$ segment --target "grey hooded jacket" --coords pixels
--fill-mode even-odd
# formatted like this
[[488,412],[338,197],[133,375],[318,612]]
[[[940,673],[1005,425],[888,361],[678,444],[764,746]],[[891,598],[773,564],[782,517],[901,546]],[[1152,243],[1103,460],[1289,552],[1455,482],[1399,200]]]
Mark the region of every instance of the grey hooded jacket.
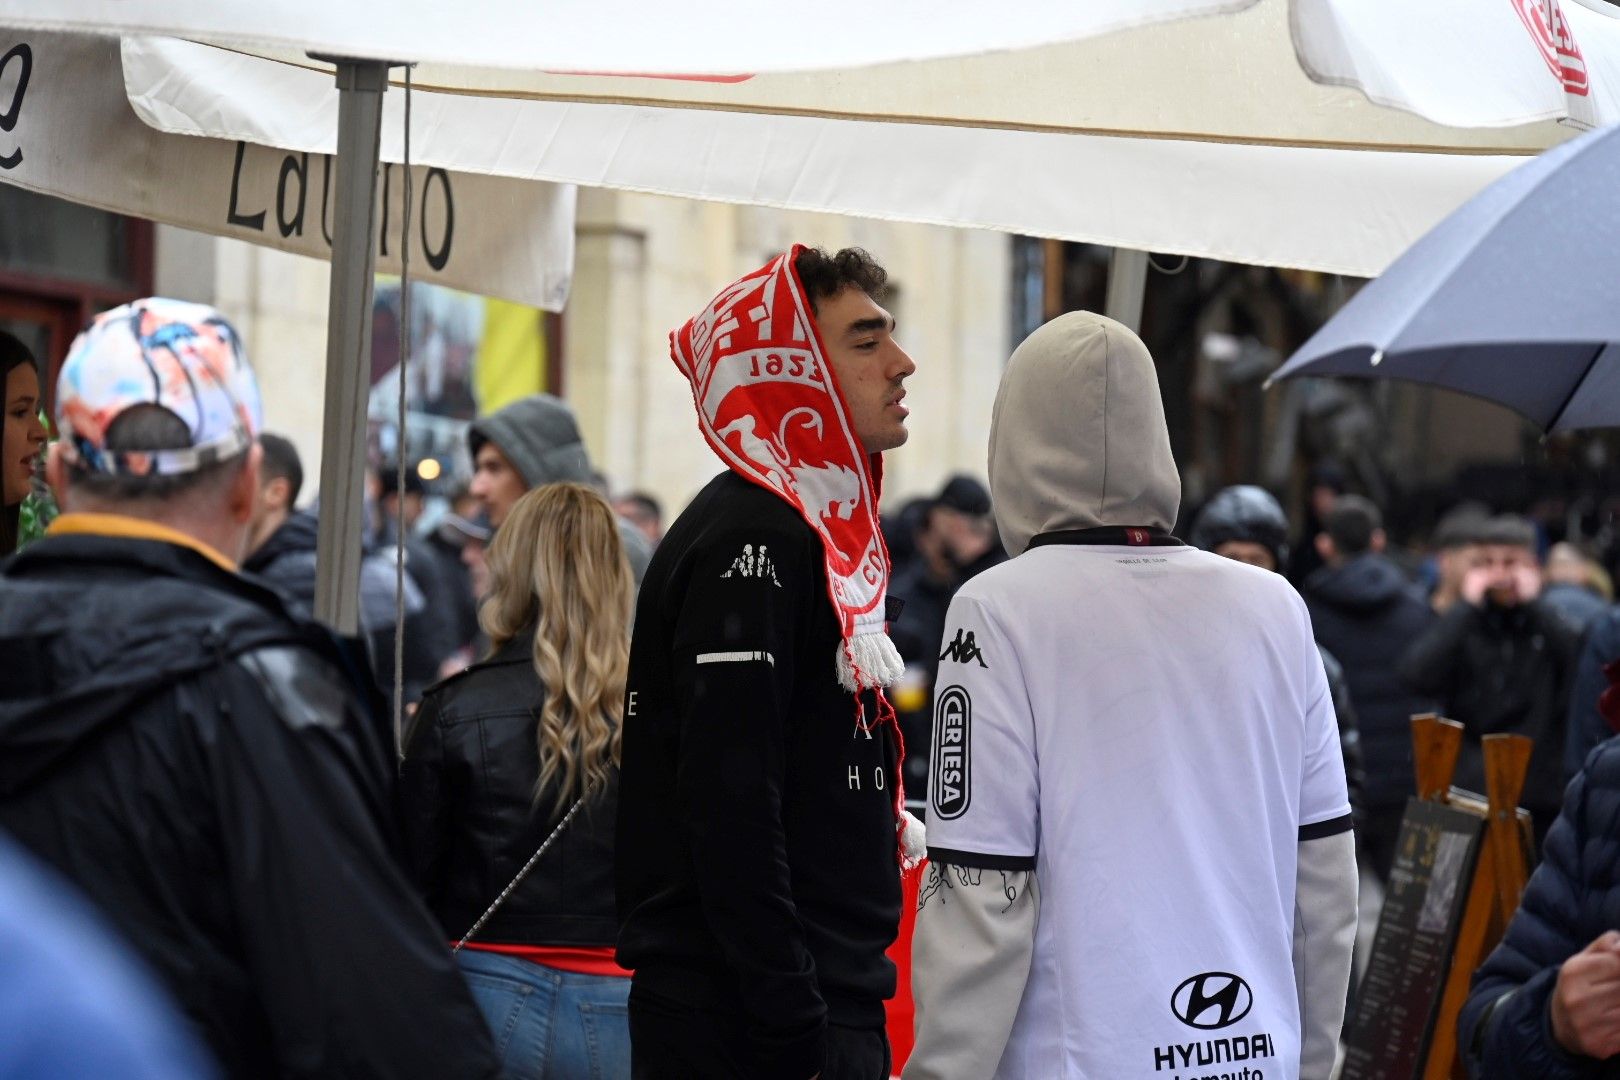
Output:
[[1181,491],[1152,359],[1138,337],[1118,322],[1086,312],[1071,312],[1039,328],[1014,353],[1006,367],[993,409],[989,445],[989,473],[995,517],[1008,555],[1018,557],[1040,533],[1110,526],[1169,529],[1177,518]]
[[[493,442],[531,489],[548,483],[569,482],[592,484],[595,476],[573,410],[562,400],[550,394],[535,394],[513,402],[471,424],[468,433],[470,454],[474,459],[485,442]],[[634,578],[639,587],[652,554],[646,538],[631,523],[619,518],[619,530]]]
[[[1007,365],[994,406],[989,443],[989,474],[995,515],[1008,553],[1016,558],[1041,534],[1102,528],[1169,530],[1177,516],[1181,494],[1153,362],[1138,336],[1116,321],[1075,311],[1046,324],[1020,345]],[[948,889],[951,899],[920,911],[913,946],[917,1045],[904,1073],[907,1080],[995,1076],[1028,978],[1042,899],[1033,870],[973,878],[934,864],[925,889]],[[1356,914],[1356,873],[1351,832],[1299,843],[1293,954],[1302,1025],[1300,1078],[1327,1080],[1342,1024]]]

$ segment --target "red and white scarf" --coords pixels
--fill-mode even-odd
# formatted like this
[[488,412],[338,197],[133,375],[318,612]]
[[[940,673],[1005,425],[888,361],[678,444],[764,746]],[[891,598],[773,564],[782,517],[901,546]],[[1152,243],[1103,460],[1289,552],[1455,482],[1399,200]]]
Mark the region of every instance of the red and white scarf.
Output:
[[[821,539],[829,594],[843,637],[833,662],[841,686],[852,693],[875,690],[879,714],[871,722],[892,724],[903,761],[904,748],[894,711],[881,690],[901,677],[904,665],[886,630],[886,600],[891,564],[877,519],[882,475],[881,455],[867,453],[853,431],[835,374],[827,362],[812,309],[794,264],[804,247],[799,245],[722,290],[700,313],[671,334],[671,356],[691,385],[703,435],[729,469],[769,490],[795,508]],[[902,771],[898,762],[893,785],[901,867],[911,870],[925,854],[924,826],[905,810]]]
[[885,604],[891,564],[877,520],[882,468],[880,454],[868,455],[853,432],[835,374],[828,365],[810,305],[793,263],[804,246],[799,245],[721,291],[702,312],[671,334],[671,355],[692,386],[702,433],[728,467],[787,501],[821,537],[830,598],[839,620],[843,641],[834,661],[841,686],[852,692],[889,686],[903,673],[903,663],[886,632]]

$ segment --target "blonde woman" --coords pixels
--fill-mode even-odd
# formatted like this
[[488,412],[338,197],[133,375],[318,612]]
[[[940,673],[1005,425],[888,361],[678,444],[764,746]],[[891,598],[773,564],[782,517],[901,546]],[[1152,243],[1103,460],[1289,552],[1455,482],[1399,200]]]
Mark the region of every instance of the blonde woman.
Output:
[[497,1041],[507,1077],[629,1077],[628,972],[614,964],[614,810],[633,586],[614,515],[604,498],[582,485],[558,483],[533,489],[516,502],[487,552],[491,590],[479,613],[493,649],[489,657],[428,691],[407,741],[402,773],[407,845],[417,879],[448,940],[460,940],[578,801],[584,801],[533,868],[459,954],[462,969]]

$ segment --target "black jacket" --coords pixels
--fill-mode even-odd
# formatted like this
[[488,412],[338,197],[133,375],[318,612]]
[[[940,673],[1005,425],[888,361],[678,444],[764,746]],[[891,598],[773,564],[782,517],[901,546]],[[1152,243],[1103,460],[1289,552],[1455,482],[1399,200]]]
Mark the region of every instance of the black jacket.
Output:
[[1317,641],[1334,655],[1343,667],[1351,701],[1355,706],[1368,782],[1366,797],[1370,809],[1399,811],[1415,789],[1410,719],[1413,714],[1436,711],[1435,699],[1414,692],[1398,673],[1399,664],[1414,643],[1436,619],[1427,603],[1391,560],[1371,551],[1334,567],[1324,567],[1309,577],[1304,590]]
[[1567,1080],[1620,1077],[1620,1058],[1601,1063],[1567,1053],[1552,1039],[1548,1009],[1560,965],[1608,930],[1620,927],[1620,740],[1610,740],[1590,754],[1584,771],[1570,784],[1560,815],[1547,835],[1541,860],[1501,941],[1474,976],[1472,988],[1458,1020],[1458,1045],[1468,1060],[1472,1075],[1481,1080]]
[[758,1076],[807,1078],[822,1066],[824,1022],[880,1029],[896,972],[884,953],[897,934],[901,901],[894,808],[896,751],[887,726],[862,728],[855,696],[841,689],[834,672],[841,636],[829,598],[820,537],[776,495],[728,472],[708,484],[672,527],[655,554],[641,590],[630,665],[617,841],[620,963],[635,970],[636,989],[743,1015]]
[[185,548],[152,540],[70,535],[43,539],[0,567],[0,824],[81,888],[164,980],[230,1075],[238,1077],[492,1076],[497,1070],[486,1030],[434,926],[400,867],[389,747],[354,689],[363,676],[329,634],[291,616],[276,593]]
[[1466,726],[1455,774],[1456,784],[1477,792],[1484,792],[1482,735],[1494,733],[1517,733],[1535,740],[1522,802],[1535,815],[1539,832],[1545,830],[1557,812],[1564,782],[1565,720],[1580,637],[1559,615],[1538,604],[1477,609],[1459,600],[1413,644],[1401,666],[1401,673],[1418,692],[1437,697],[1446,715]]
[[[406,841],[413,872],[447,940],[458,940],[520,870],[560,820],[554,788],[533,799],[540,766],[535,723],[545,691],[533,667],[533,630],[510,641],[492,657],[433,687],[424,699],[407,742],[401,773]],[[613,836],[617,770],[609,772],[609,785],[592,796],[477,937],[479,943],[610,947],[617,935],[613,888]]]
[[441,610],[441,618],[447,620],[452,654],[459,650],[477,647],[481,634],[477,613],[478,605],[469,569],[461,559],[461,546],[448,541],[438,531],[428,536],[423,545],[424,553],[436,561],[438,577],[445,587],[446,604]]
[[1348,795],[1355,828],[1361,828],[1367,816],[1367,779],[1358,718],[1349,690],[1343,667],[1331,652],[1319,644],[1318,649],[1324,668],[1324,672],[1338,727]]
[[1591,750],[1614,734],[1598,707],[1599,699],[1610,684],[1603,670],[1606,665],[1620,659],[1620,606],[1612,606],[1589,626],[1578,662],[1571,693],[1566,739],[1565,766],[1567,775],[1574,775]]
[[[313,615],[317,576],[318,518],[305,511],[294,511],[282,525],[243,561],[242,570],[274,585],[302,616]],[[397,587],[393,546],[367,551],[360,567],[359,621],[372,661],[378,687],[390,698],[393,691]],[[438,597],[430,599],[411,571],[412,559],[407,549],[404,700],[415,701],[438,676],[439,664],[452,652],[448,617]]]

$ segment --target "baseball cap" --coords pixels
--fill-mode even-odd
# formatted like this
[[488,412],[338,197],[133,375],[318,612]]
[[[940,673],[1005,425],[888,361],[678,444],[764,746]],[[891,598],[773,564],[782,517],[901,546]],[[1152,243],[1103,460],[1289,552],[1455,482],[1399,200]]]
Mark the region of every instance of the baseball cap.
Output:
[[441,518],[439,528],[449,541],[454,543],[459,547],[470,541],[487,543],[494,532],[486,513],[481,512],[469,519],[450,511]]
[[947,481],[934,501],[938,505],[946,507],[968,515],[979,516],[989,514],[992,508],[990,494],[983,484],[972,477],[964,474],[956,474]]
[[[58,379],[56,414],[71,464],[89,471],[122,475],[184,475],[233,457],[251,447],[263,425],[259,388],[235,328],[215,309],[206,305],[156,297],[138,300],[100,314],[72,343]],[[184,422],[190,434],[189,446],[172,449],[129,451],[108,450],[106,433],[124,412],[136,406],[160,406]]]

